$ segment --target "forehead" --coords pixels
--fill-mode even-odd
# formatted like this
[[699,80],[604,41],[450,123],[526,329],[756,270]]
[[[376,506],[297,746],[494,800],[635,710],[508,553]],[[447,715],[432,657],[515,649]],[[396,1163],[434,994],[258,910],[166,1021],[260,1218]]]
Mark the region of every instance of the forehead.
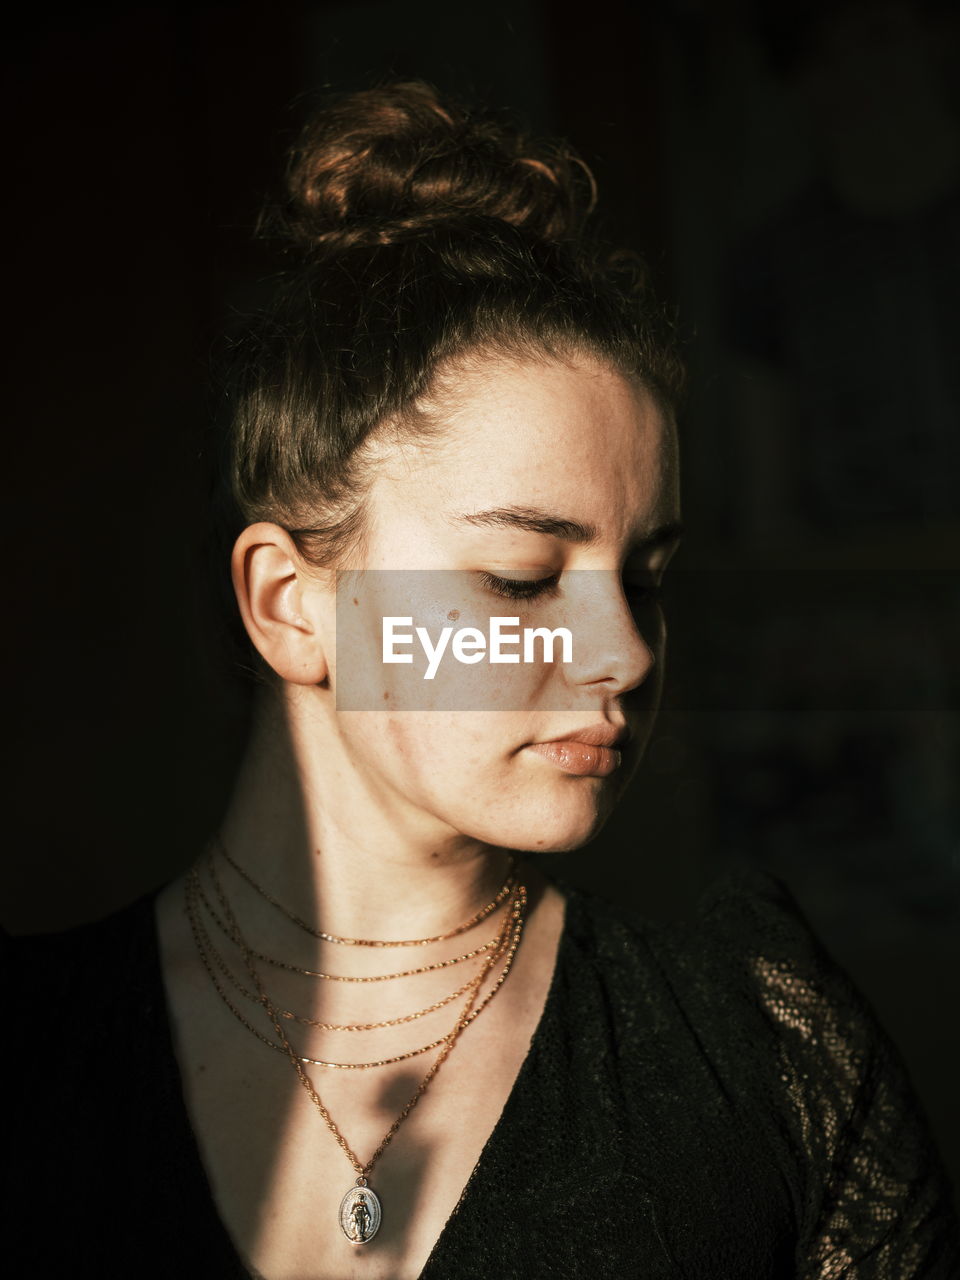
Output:
[[651,395],[623,375],[593,359],[522,361],[491,357],[446,380],[429,412],[443,427],[438,446],[407,452],[407,500],[416,503],[418,481],[432,512],[480,510],[510,501],[565,511],[618,537],[634,525],[677,517],[675,434]]

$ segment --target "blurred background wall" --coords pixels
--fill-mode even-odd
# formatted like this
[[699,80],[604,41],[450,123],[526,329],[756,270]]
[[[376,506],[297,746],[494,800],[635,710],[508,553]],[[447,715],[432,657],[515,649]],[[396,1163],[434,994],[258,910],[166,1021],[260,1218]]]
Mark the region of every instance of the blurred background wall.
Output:
[[960,1107],[955,1086],[960,998],[960,467],[958,289],[960,282],[960,148],[957,19],[946,4],[617,2],[311,3],[40,7],[17,19],[5,55],[9,232],[5,300],[14,359],[7,383],[7,572],[13,833],[3,873],[3,923],[14,932],[54,929],[104,915],[165,880],[193,859],[220,813],[243,740],[244,721],[198,645],[193,582],[204,496],[198,454],[210,412],[209,359],[216,336],[260,294],[273,264],[250,234],[259,203],[280,172],[282,153],[317,90],[414,75],[518,113],[537,129],[568,135],[596,170],[608,236],[645,253],[661,294],[680,308],[693,386],[682,425],[687,539],[668,576],[669,668],[665,707],[637,788],[590,853],[557,858],[565,875],[660,918],[690,912],[702,887],[735,863],[762,864],[786,880],[824,939],[869,996],[904,1053],[956,1178],[960,1175]]

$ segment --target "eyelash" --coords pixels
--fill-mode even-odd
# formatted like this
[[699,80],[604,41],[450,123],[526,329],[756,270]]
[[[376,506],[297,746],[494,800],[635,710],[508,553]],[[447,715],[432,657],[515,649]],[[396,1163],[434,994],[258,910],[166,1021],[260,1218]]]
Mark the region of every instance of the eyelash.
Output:
[[559,572],[541,580],[514,580],[502,578],[482,570],[480,576],[482,584],[495,594],[515,600],[533,600],[545,595],[559,583]]
[[[556,573],[546,578],[538,580],[515,580],[502,578],[482,570],[480,576],[483,585],[495,594],[511,599],[526,601],[538,599],[552,592],[559,582],[560,574]],[[632,584],[626,583],[627,595],[641,596],[643,603],[659,599],[663,584],[647,585]]]

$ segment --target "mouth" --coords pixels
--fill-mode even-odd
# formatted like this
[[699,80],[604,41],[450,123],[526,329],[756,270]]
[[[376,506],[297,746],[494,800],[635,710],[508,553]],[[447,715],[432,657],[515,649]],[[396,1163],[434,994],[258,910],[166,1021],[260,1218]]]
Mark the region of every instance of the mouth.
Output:
[[572,775],[606,777],[613,773],[622,763],[622,752],[614,747],[587,743],[577,740],[566,739],[547,742],[530,744],[527,748],[562,771]]

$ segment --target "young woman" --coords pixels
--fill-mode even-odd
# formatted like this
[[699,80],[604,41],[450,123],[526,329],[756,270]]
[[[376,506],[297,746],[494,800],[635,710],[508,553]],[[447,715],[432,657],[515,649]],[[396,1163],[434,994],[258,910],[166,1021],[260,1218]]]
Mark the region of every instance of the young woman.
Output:
[[[273,216],[298,254],[239,352],[215,506],[222,567],[245,664],[256,677],[254,726],[231,800],[217,831],[185,875],[106,921],[58,936],[9,942],[12,989],[24,1032],[15,1234],[35,1274],[260,1276],[270,1280],[447,1280],[471,1277],[945,1277],[956,1274],[956,1238],[945,1181],[896,1056],[854,990],[829,963],[778,883],[732,879],[717,886],[692,926],[656,927],[538,874],[523,853],[580,848],[596,835],[636,771],[658,707],[665,637],[655,594],[680,534],[675,412],[681,370],[650,296],[582,233],[592,199],[590,176],[564,147],[540,146],[415,84],[343,96],[312,121],[289,167],[289,202]],[[45,1010],[57,1014],[58,1056],[33,1052],[30,1028]]]

